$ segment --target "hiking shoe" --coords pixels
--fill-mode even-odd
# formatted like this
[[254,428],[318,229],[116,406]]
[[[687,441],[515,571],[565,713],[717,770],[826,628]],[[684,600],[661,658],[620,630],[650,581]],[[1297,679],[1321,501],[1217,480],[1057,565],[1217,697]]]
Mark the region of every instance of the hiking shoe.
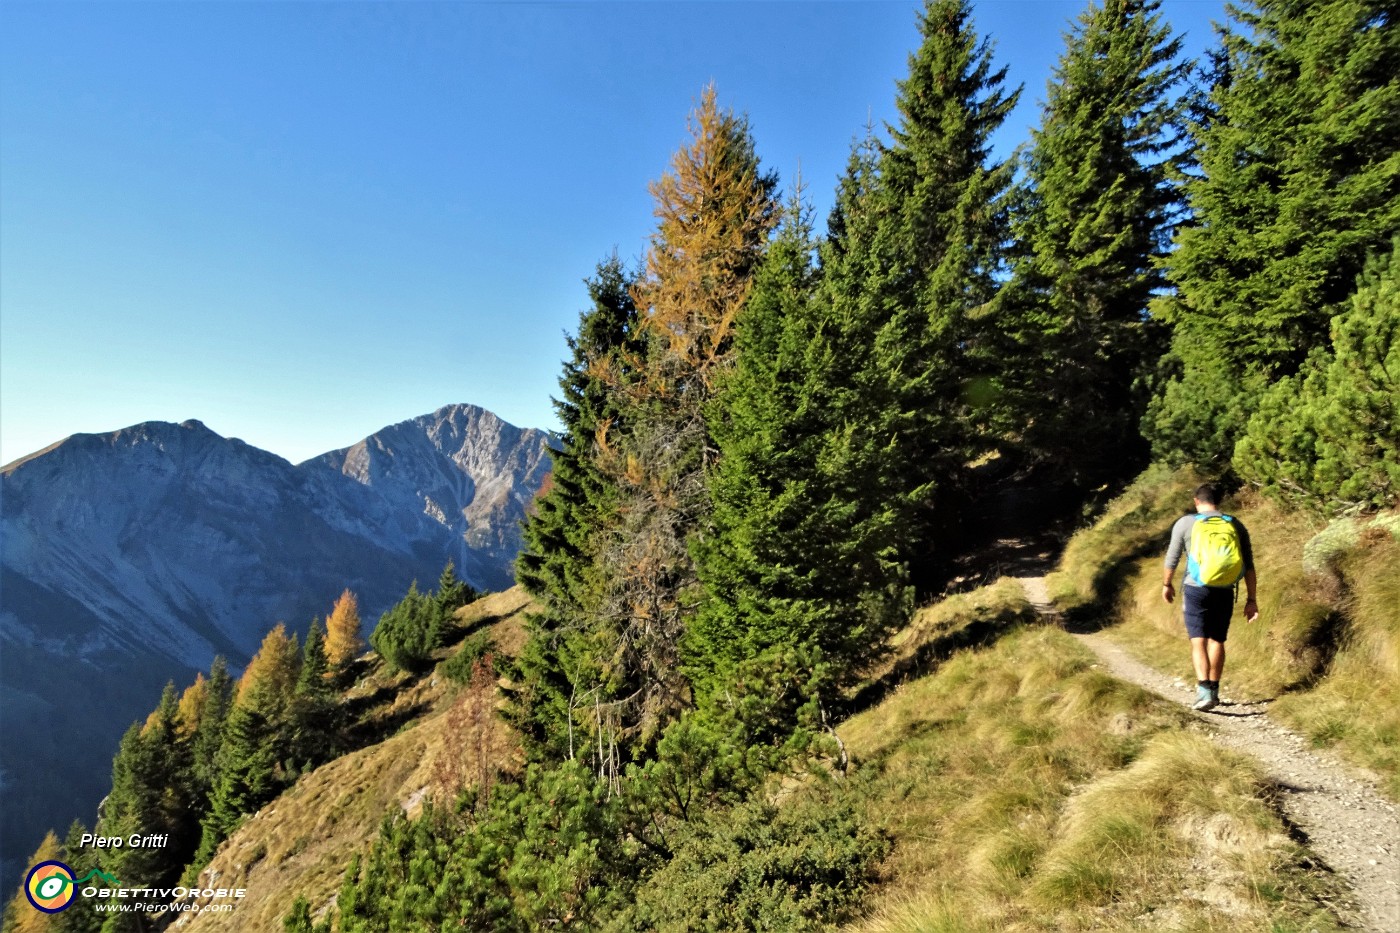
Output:
[[1192,707],[1193,710],[1204,711],[1214,708],[1218,703],[1218,697],[1212,689],[1204,684],[1199,684],[1197,690],[1197,698]]

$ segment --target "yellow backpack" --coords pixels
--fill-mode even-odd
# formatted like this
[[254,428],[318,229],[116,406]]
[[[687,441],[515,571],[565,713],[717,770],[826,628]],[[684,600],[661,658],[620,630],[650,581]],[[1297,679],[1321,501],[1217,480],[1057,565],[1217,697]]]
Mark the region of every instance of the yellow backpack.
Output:
[[1209,587],[1233,587],[1244,574],[1244,560],[1237,526],[1233,517],[1226,515],[1200,516],[1192,527],[1188,549],[1187,573],[1202,585]]

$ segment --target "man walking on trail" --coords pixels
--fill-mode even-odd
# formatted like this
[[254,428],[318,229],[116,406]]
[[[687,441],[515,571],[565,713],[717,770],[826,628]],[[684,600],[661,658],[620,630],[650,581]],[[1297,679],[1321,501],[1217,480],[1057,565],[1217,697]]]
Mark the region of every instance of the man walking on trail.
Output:
[[1258,617],[1255,570],[1249,535],[1240,519],[1222,513],[1218,508],[1224,494],[1217,484],[1209,483],[1199,486],[1194,493],[1195,514],[1185,515],[1174,524],[1165,561],[1163,599],[1170,604],[1174,599],[1173,574],[1184,552],[1188,559],[1183,589],[1184,616],[1198,682],[1197,699],[1192,709],[1206,711],[1219,704],[1219,684],[1225,662],[1225,643],[1240,578],[1246,585],[1245,620],[1253,623]]

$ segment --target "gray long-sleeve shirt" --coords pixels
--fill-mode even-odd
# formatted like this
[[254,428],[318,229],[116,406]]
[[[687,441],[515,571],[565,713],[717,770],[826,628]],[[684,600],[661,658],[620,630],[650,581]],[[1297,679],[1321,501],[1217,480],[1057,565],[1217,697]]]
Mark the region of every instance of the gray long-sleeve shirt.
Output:
[[[1185,550],[1187,540],[1194,525],[1198,518],[1223,515],[1221,511],[1208,511],[1182,516],[1172,527],[1171,538],[1165,561],[1165,568],[1174,571],[1178,565]],[[1236,517],[1231,518],[1237,530],[1240,542],[1241,555],[1246,573],[1254,569],[1252,548],[1248,532],[1244,524]],[[1183,583],[1188,586],[1202,586],[1188,571]]]

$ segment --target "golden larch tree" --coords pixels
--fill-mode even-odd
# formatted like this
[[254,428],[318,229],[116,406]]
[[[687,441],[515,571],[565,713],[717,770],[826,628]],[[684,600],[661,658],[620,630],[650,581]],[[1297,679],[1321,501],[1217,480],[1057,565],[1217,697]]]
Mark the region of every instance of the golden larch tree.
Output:
[[300,654],[295,636],[288,635],[284,624],[279,622],[265,637],[258,651],[249,663],[238,683],[235,702],[239,705],[271,714],[284,711],[293,693],[299,670]]
[[603,579],[598,661],[604,685],[583,684],[577,693],[590,699],[574,711],[581,727],[594,729],[604,772],[619,760],[614,744],[636,738],[647,742],[689,702],[689,691],[680,667],[680,643],[700,594],[688,540],[704,524],[710,508],[704,473],[713,447],[704,417],[718,377],[732,362],[734,329],[776,218],[776,176],[761,169],[746,119],[720,109],[711,85],[689,118],[692,139],[676,153],[665,176],[651,185],[657,223],[645,260],[645,275],[631,290],[647,341],[644,358],[624,361],[633,375],[624,381],[605,371],[597,374],[634,403],[623,424],[602,423],[595,439],[601,468],[615,479],[623,495],[599,558]]
[[658,222],[646,258],[646,275],[632,290],[636,305],[642,312],[645,326],[661,340],[666,351],[648,367],[662,380],[651,385],[666,394],[693,389],[697,395],[708,396],[714,375],[730,355],[735,318],[747,299],[755,269],[777,218],[774,175],[762,173],[746,118],[719,109],[715,87],[710,84],[689,119],[692,141],[674,154],[669,172],[650,186]]
[[365,651],[365,643],[361,635],[361,622],[356,595],[347,588],[336,601],[326,621],[326,631],[325,650],[331,671],[339,671]]
[[185,689],[179,700],[177,722],[180,737],[187,737],[193,734],[198,728],[202,711],[208,691],[207,681],[202,672],[198,672],[193,684]]

